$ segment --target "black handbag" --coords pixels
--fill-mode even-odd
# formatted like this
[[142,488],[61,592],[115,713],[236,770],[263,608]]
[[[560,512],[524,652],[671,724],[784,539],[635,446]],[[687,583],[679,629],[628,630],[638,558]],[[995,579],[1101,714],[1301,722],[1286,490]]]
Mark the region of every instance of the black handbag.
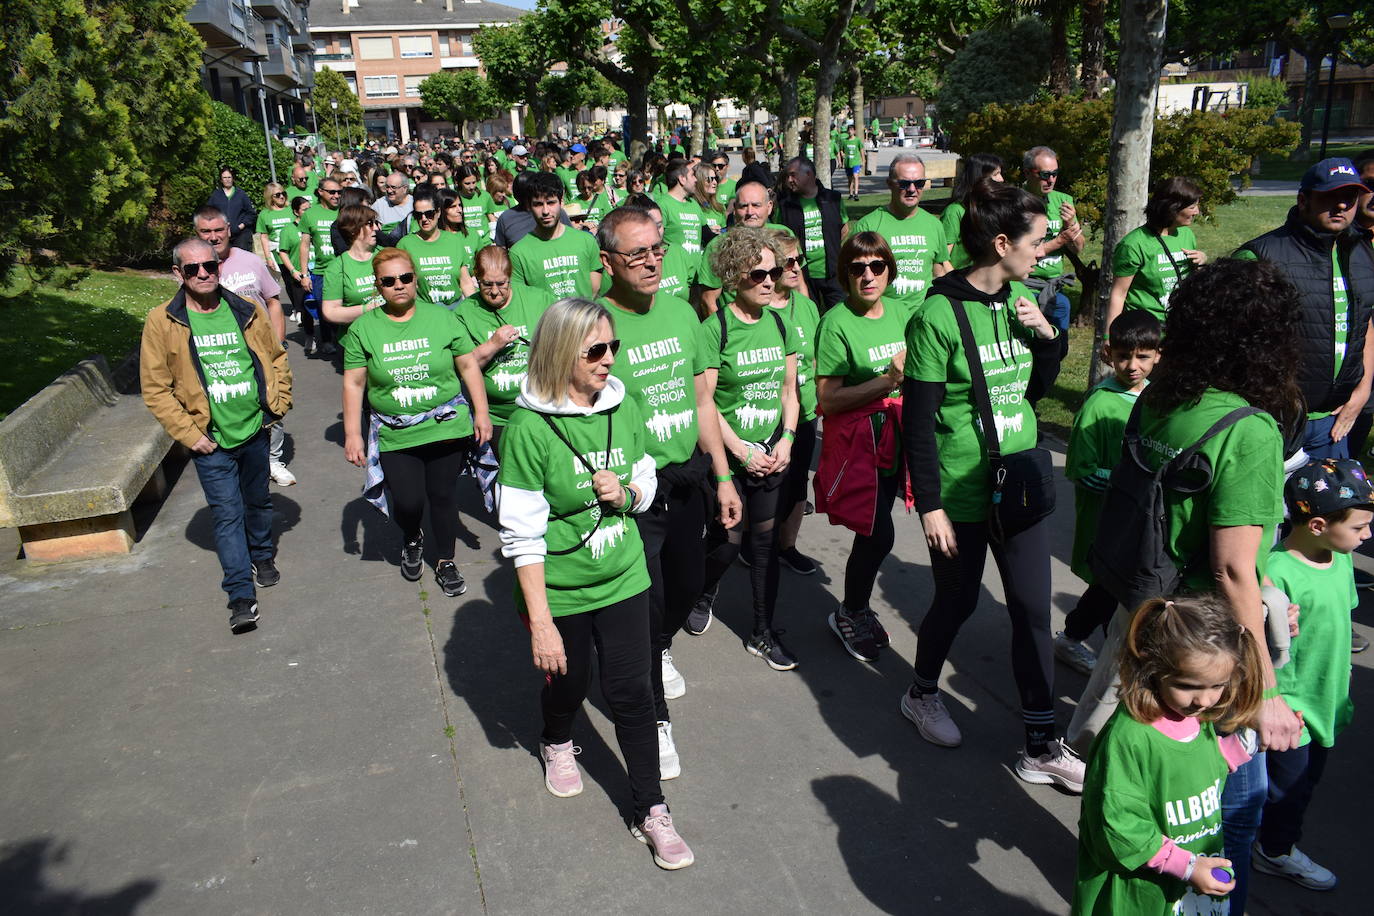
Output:
[[975,338],[962,301],[951,303],[959,328],[971,379],[971,386],[984,435],[992,485],[992,503],[988,519],[990,540],[999,544],[1048,517],[1055,510],[1056,496],[1052,458],[1048,449],[1036,447],[1007,455],[1001,453],[999,436]]

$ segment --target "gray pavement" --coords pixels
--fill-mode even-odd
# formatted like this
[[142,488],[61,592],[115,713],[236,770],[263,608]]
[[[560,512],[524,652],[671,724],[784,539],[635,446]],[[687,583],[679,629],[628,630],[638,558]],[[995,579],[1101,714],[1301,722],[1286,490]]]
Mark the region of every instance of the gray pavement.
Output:
[[[299,486],[275,492],[283,582],[261,594],[262,627],[251,635],[230,636],[204,502],[192,468],[182,472],[129,557],[45,567],[18,560],[12,531],[0,537],[0,882],[0,911],[18,913],[398,913],[522,914],[535,912],[1051,914],[1066,912],[1074,875],[1077,799],[1050,788],[1024,785],[1009,770],[1021,736],[999,580],[989,567],[984,602],[954,647],[944,685],[966,741],[954,751],[924,743],[897,711],[932,584],[916,519],[900,518],[896,550],[882,568],[874,601],[892,633],[892,648],[873,666],[850,660],[824,623],[837,601],[850,535],[814,516],[802,527],[801,548],[823,564],[815,579],[784,572],[778,620],[802,663],[793,673],[775,673],[743,651],[749,589],[742,569],[726,577],[717,621],[703,637],[680,636],[673,653],[690,687],[672,707],[684,774],[664,788],[698,864],[680,873],[662,873],[624,828],[629,789],[596,688],[576,732],[588,790],[573,800],[547,795],[536,758],[539,685],[510,597],[513,577],[474,493],[458,557],[471,587],[462,599],[444,599],[428,573],[418,587],[399,578],[396,531],[357,498],[362,474],[341,458],[338,373],[292,347],[298,403],[288,420]],[[1366,778],[1371,742],[1363,714],[1356,717],[1312,809],[1305,849],[1343,877],[1340,889],[1323,895],[1257,877],[1253,914],[1353,914],[1373,889],[1361,845],[1372,811]],[[1068,486],[1054,532],[1056,626],[1082,589],[1066,567],[1071,535]],[[1356,706],[1374,707],[1374,680],[1367,655],[1354,665]],[[1060,667],[1056,688],[1063,723],[1085,680]],[[1370,634],[1368,598],[1357,617]]]

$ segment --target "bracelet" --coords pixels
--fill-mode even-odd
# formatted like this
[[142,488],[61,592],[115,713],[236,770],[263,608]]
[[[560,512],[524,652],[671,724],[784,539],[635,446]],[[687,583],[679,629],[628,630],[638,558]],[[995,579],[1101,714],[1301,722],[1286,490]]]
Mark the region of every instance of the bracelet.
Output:
[[782,434],[782,438],[790,442],[795,442],[795,435],[793,431],[789,430],[784,430]]
[[1195,869],[1199,855],[1193,852],[1190,856],[1188,865],[1183,877],[1184,882],[1189,881]]
[[715,474],[714,477],[715,481],[719,483],[728,483],[733,481],[733,476],[728,474],[723,475],[721,474]]
[[741,464],[746,468],[749,467],[752,461],[752,457],[754,450],[752,445],[746,445],[746,455]]
[[626,502],[621,511],[626,512],[632,512],[635,504],[635,493],[629,486],[622,486]]
[[1275,686],[1264,689],[1262,693],[1262,699],[1267,700],[1279,697],[1281,694],[1280,689],[1276,684]]

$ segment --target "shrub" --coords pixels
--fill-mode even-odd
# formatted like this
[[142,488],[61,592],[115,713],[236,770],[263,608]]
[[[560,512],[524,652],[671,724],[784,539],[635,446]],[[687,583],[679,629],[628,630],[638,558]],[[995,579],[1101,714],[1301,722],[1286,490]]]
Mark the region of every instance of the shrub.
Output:
[[[967,118],[952,131],[952,148],[965,153],[991,152],[1001,156],[1008,166],[1007,179],[1019,181],[1022,152],[1039,144],[1056,150],[1063,175],[1061,187],[1076,198],[1078,214],[1090,224],[1097,224],[1105,207],[1112,118],[1111,98],[1093,101],[1063,97],[1010,107],[993,104]],[[1254,157],[1266,153],[1284,153],[1297,143],[1298,127],[1287,121],[1272,122],[1274,109],[1246,109],[1224,112],[1182,111],[1156,120],[1151,161],[1152,180],[1178,174],[1194,180],[1202,191],[1201,206],[1204,216],[1237,198],[1231,179],[1238,177],[1248,186],[1248,170]]]
[[[212,107],[213,123],[206,153],[212,169],[211,182],[202,189],[201,204],[215,187],[218,169],[231,166],[237,173],[236,186],[247,193],[257,209],[263,209],[262,191],[264,184],[272,179],[262,126],[219,102],[213,102]],[[286,183],[294,160],[292,151],[274,137],[271,141],[278,181]]]
[[1048,76],[1049,46],[1049,28],[1039,19],[1021,18],[1006,26],[973,33],[945,69],[943,84],[937,97],[942,123],[954,123],[992,103],[1018,105],[1036,97]]
[[1255,77],[1246,81],[1248,87],[1245,108],[1252,109],[1283,109],[1290,105],[1290,98],[1286,82],[1282,78],[1270,77]]

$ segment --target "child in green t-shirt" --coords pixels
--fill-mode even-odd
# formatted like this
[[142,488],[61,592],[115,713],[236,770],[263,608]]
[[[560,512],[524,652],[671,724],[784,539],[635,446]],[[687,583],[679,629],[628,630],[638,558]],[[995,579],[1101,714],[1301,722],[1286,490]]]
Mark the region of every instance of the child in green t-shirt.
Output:
[[1285,485],[1285,500],[1293,529],[1270,553],[1267,568],[1268,578],[1299,607],[1299,632],[1292,638],[1289,662],[1275,670],[1278,692],[1304,722],[1298,748],[1267,752],[1269,793],[1252,859],[1256,871],[1283,877],[1312,890],[1329,890],[1337,884],[1337,877],[1298,849],[1304,817],[1336,736],[1350,721],[1353,711],[1349,690],[1351,673],[1350,648],[1351,611],[1357,603],[1351,552],[1369,537],[1374,513],[1374,489],[1360,464],[1352,459],[1316,459],[1294,472]]
[[1095,652],[1083,642],[1099,627],[1105,627],[1116,610],[1117,602],[1104,588],[1094,583],[1088,560],[1089,547],[1096,535],[1103,497],[1113,469],[1120,459],[1123,434],[1128,419],[1160,356],[1161,323],[1148,311],[1130,311],[1119,316],[1111,325],[1101,356],[1114,372],[1091,391],[1075,418],[1068,445],[1065,467],[1066,478],[1075,483],[1075,526],[1071,570],[1089,586],[1067,617],[1064,629],[1054,636],[1055,657],[1084,675],[1090,674],[1096,661]]
[[1221,794],[1229,773],[1250,759],[1235,730],[1255,723],[1262,704],[1262,662],[1256,640],[1237,621],[1229,604],[1218,595],[1201,595],[1148,601],[1133,615],[1119,656],[1121,704],[1094,741],[1088,758],[1081,808],[1073,915],[1118,914],[1141,916],[1227,912],[1225,902],[1214,908],[1212,898],[1225,897],[1236,888],[1232,861],[1223,857]]

